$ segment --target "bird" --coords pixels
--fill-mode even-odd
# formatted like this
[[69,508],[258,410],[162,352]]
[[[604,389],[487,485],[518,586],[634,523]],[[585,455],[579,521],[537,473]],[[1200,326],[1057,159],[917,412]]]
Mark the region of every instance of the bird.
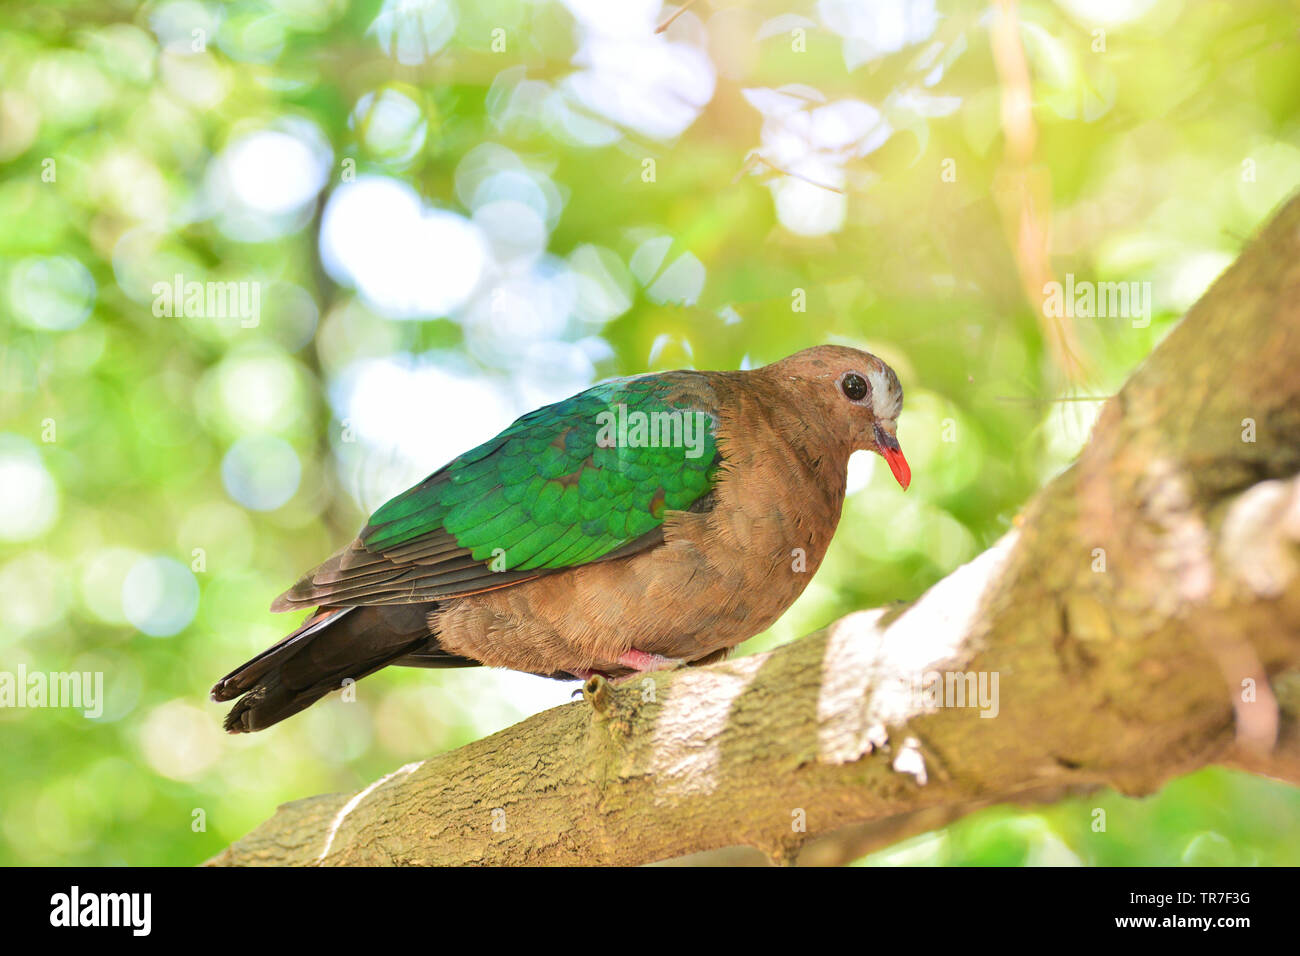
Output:
[[805,589],[825,555],[841,516],[850,454],[861,449],[880,454],[905,492],[912,476],[896,434],[904,393],[894,369],[868,351],[820,344],[759,368],[736,371],[677,370],[613,379],[530,413],[377,508],[357,537],[274,600],[271,611],[311,610],[300,627],[217,682],[210,693],[216,702],[238,699],[223,722],[228,733],[258,732],[296,714],[327,694],[387,666],[446,668],[484,665],[560,679],[628,679],[647,672],[711,663],[775,622]]

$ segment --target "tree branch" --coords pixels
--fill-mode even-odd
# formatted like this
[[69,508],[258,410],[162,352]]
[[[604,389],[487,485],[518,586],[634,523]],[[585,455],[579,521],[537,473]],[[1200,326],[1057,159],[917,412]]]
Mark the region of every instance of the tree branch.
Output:
[[[758,848],[773,862],[794,862],[807,840],[804,862],[836,862],[995,802],[1052,799],[1074,789],[1109,785],[1127,793],[1149,793],[1170,777],[1217,762],[1300,782],[1300,377],[1300,202],[1288,204],[1105,407],[1081,459],[1042,490],[1004,539],[907,606],[851,614],[826,629],[774,651],[616,686],[592,681],[579,702],[549,710],[469,746],[400,769],[357,794],[325,795],[285,805],[266,823],[210,861],[213,865],[637,864],[738,845]],[[981,707],[954,706],[957,686],[987,691]],[[938,701],[926,690],[937,673],[948,688]]]

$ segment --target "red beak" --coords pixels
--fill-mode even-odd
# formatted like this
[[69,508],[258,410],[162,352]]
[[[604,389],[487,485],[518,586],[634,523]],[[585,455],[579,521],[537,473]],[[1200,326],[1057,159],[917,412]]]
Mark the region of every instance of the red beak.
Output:
[[895,435],[888,433],[877,424],[875,431],[879,451],[888,464],[895,478],[904,491],[910,486],[911,471]]

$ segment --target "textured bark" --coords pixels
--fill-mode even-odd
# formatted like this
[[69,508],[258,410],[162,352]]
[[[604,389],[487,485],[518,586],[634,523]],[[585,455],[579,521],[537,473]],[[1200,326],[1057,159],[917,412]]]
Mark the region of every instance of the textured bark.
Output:
[[[861,612],[773,652],[614,686],[595,678],[580,701],[538,714],[498,734],[399,770],[360,793],[318,796],[283,806],[272,819],[209,862],[220,865],[636,864],[745,845],[782,861],[835,862],[996,802],[1044,800],[1106,784],[1128,793],[1148,793],[1173,776],[1217,762],[1300,782],[1300,236],[1300,199],[1285,207],[1105,407],[1079,462],[1044,488],[1001,542],[906,606]],[[926,672],[998,675],[997,716],[969,707],[931,707],[914,689]]]

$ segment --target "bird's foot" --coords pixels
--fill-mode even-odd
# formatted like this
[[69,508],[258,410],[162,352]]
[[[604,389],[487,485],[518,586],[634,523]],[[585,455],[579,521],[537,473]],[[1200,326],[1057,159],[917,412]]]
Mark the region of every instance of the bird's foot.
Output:
[[[600,672],[593,669],[575,669],[567,672],[571,677],[582,682],[584,686],[592,677],[599,676],[606,676]],[[571,697],[576,697],[583,694],[583,686],[581,686],[572,692]]]
[[[644,652],[633,649],[621,655],[617,660],[618,665],[633,672],[616,677],[604,671],[593,669],[576,669],[566,672],[584,683],[596,675],[617,684],[636,678],[648,672],[671,670],[684,666],[687,662],[683,659],[666,657],[662,655]],[[576,696],[582,692],[581,688],[574,691],[572,696]]]

